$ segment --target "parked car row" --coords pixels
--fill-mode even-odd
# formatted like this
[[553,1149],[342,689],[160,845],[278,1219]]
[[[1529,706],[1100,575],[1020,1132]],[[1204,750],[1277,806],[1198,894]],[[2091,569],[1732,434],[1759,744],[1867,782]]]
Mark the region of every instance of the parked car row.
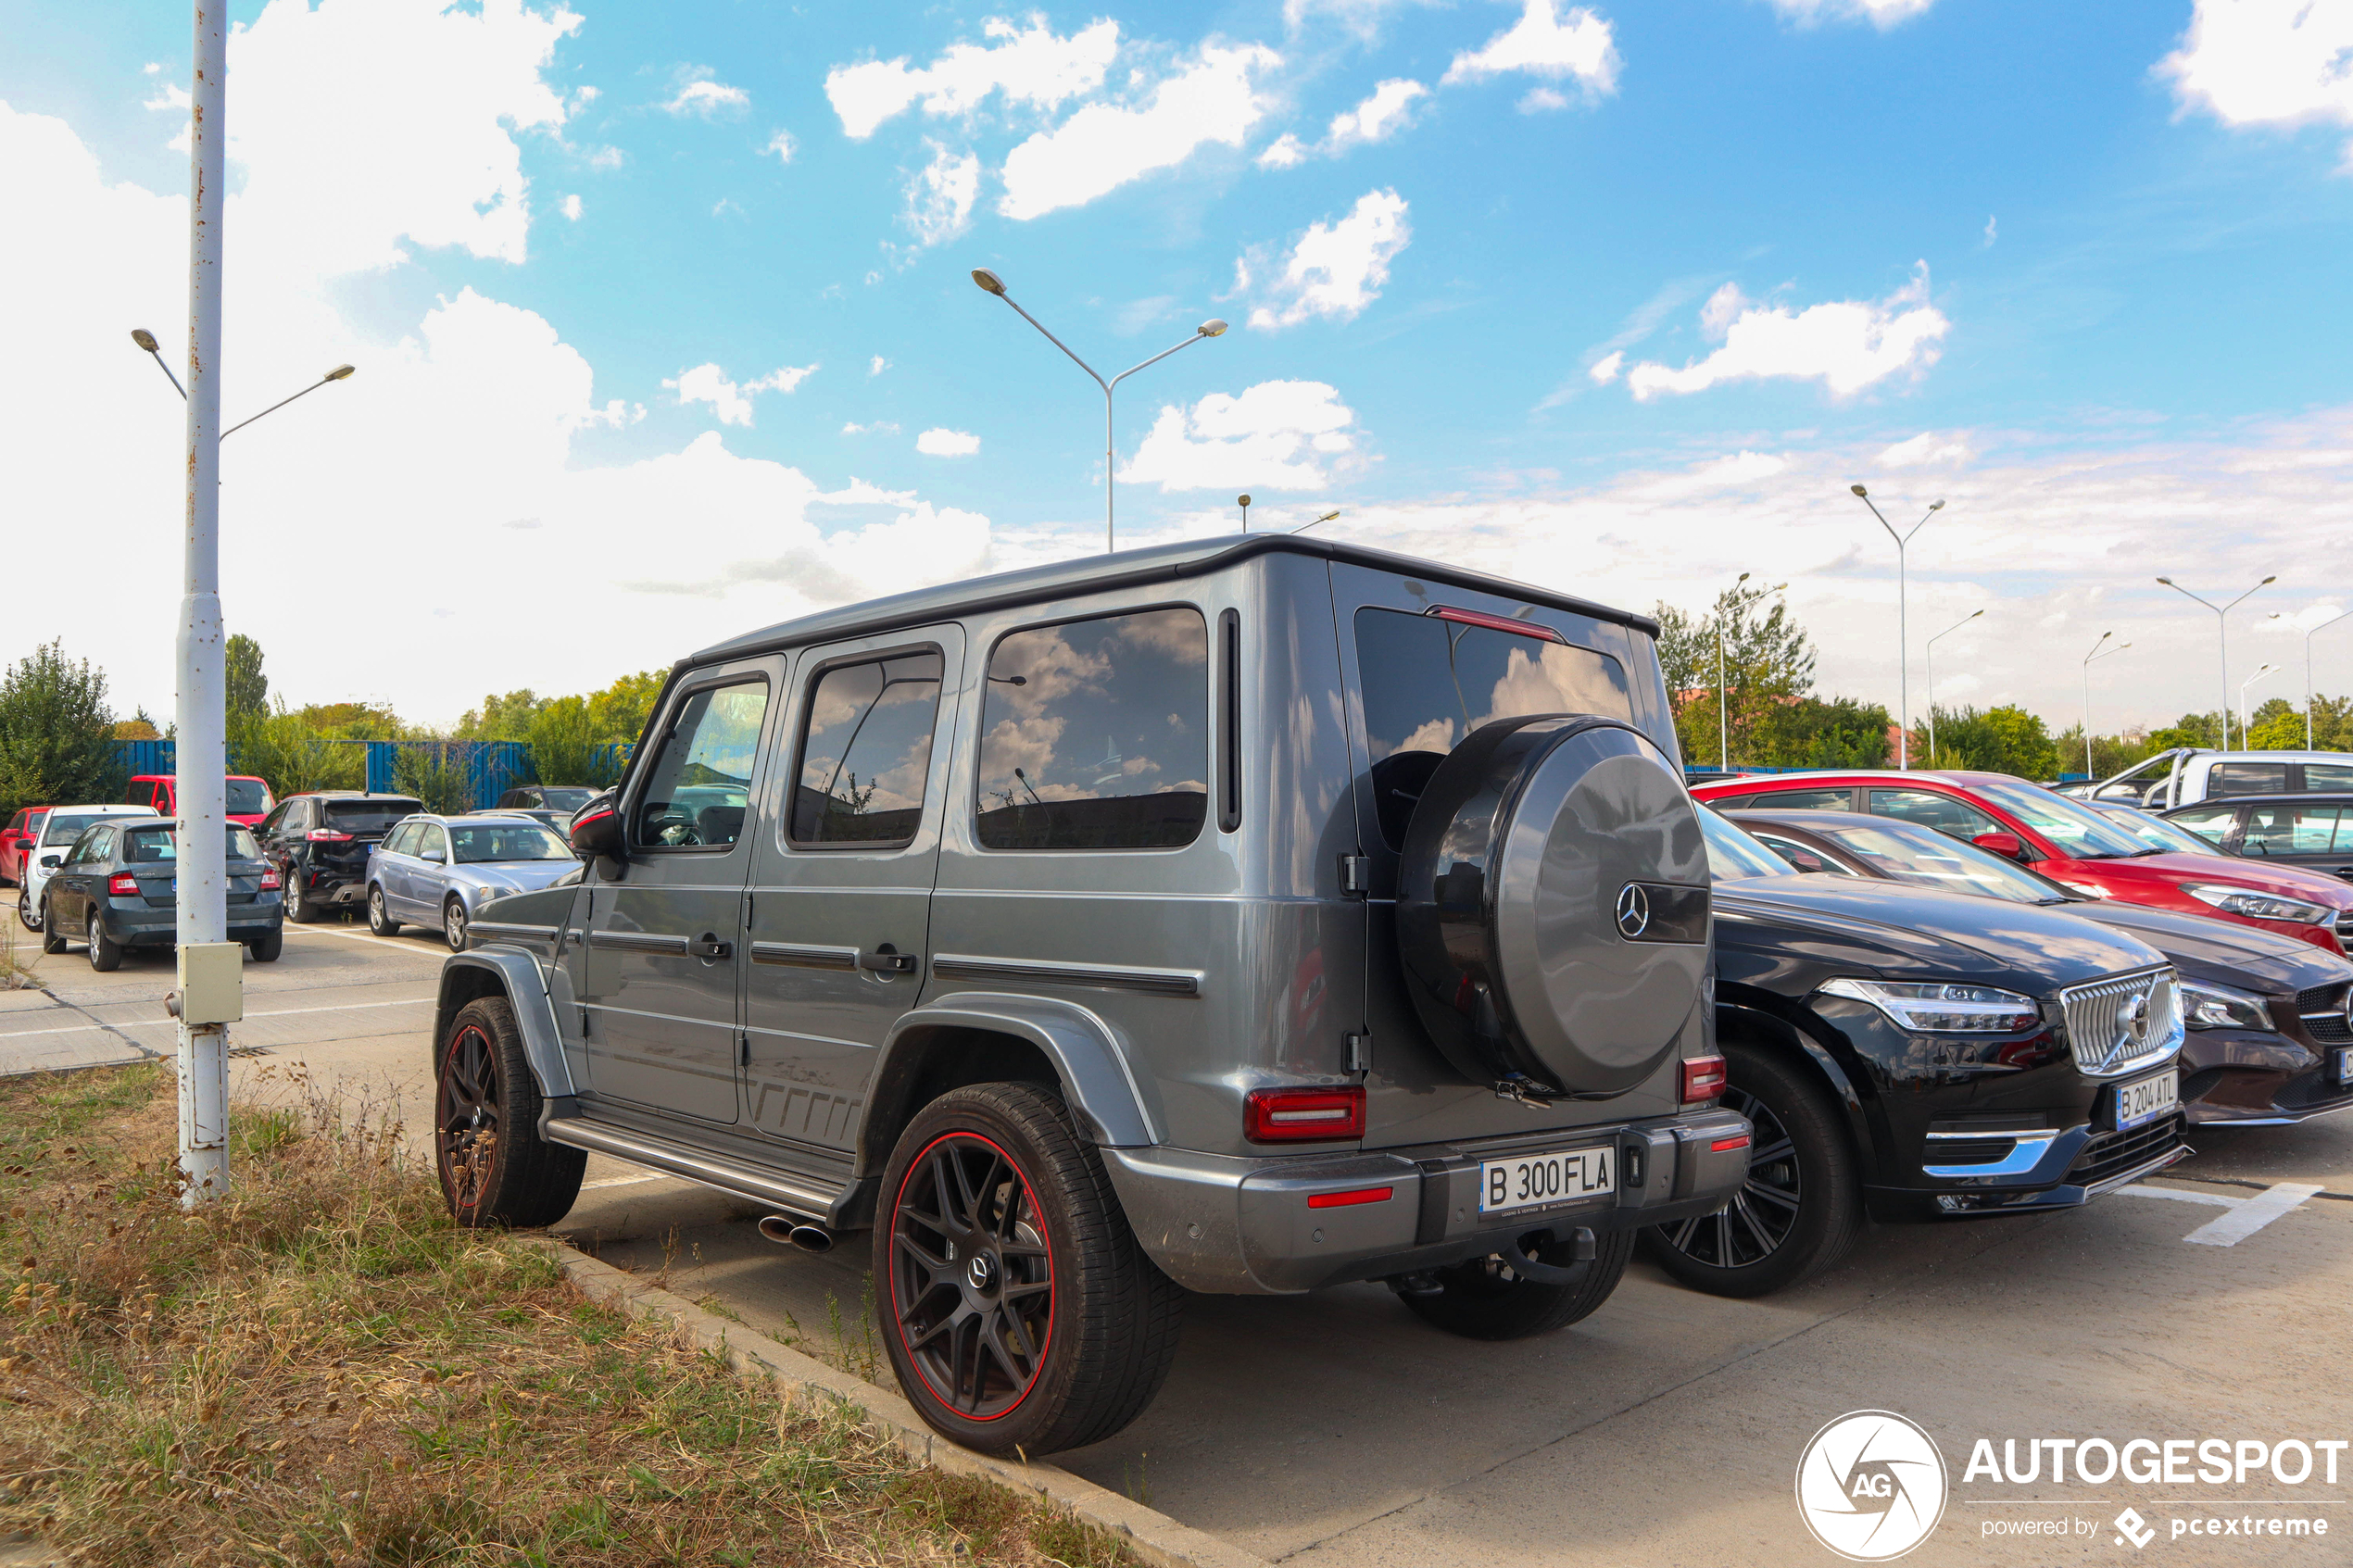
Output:
[[2169,748],[2111,777],[2065,785],[2060,792],[2098,804],[2126,805],[2156,811],[2171,810],[2211,799],[2294,794],[2353,792],[2353,755],[2322,751],[2220,751],[2203,748]]
[[1173,1347],[1182,1292],[1283,1293],[1377,1279],[1435,1327],[1500,1340],[1574,1323],[1610,1295],[1639,1236],[1678,1280],[1734,1297],[1782,1288],[1829,1265],[1871,1222],[1985,1219],[2082,1205],[2185,1157],[2191,1123],[2293,1121],[2353,1098],[2346,883],[2229,857],[2151,816],[2150,839],[2101,809],[2000,775],[1887,773],[1683,781],[1649,621],[1581,600],[1334,542],[1281,536],[1188,544],[1062,564],[843,608],[736,638],[679,662],[623,783],[573,810],[574,870],[474,907],[444,972],[435,1030],[437,1162],[449,1208],[466,1223],[550,1223],[573,1204],[586,1151],[610,1152],[767,1207],[762,1235],[812,1250],[869,1232],[881,1336],[902,1389],[937,1430],[979,1449],[1042,1453],[1108,1436],[1150,1402]]

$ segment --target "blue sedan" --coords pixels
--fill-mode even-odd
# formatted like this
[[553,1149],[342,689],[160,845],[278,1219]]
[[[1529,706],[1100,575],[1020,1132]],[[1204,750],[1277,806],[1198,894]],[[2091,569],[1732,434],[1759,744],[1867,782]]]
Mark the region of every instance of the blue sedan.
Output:
[[453,952],[464,950],[468,928],[487,901],[506,895],[547,887],[578,867],[571,846],[538,822],[517,813],[446,817],[422,813],[403,819],[371,854],[365,872],[369,926],[379,936],[396,935],[404,922],[437,927]]

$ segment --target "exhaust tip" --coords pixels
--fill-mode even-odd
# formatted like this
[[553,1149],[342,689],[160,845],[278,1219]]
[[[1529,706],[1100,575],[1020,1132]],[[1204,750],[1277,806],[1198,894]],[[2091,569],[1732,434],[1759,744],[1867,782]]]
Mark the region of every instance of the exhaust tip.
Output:
[[780,1245],[787,1245],[813,1254],[825,1253],[833,1248],[835,1239],[832,1233],[824,1227],[787,1216],[772,1215],[761,1219],[758,1224],[759,1233],[766,1239]]

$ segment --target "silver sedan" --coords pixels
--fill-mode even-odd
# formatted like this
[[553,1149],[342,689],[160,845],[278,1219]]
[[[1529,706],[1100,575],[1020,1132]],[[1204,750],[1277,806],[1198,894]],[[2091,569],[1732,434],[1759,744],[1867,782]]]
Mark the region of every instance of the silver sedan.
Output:
[[452,951],[464,950],[468,929],[487,902],[506,895],[547,887],[580,865],[569,844],[539,822],[520,813],[457,816],[414,815],[402,820],[370,855],[366,872],[366,900],[371,929],[379,935],[395,935],[405,922],[438,927]]

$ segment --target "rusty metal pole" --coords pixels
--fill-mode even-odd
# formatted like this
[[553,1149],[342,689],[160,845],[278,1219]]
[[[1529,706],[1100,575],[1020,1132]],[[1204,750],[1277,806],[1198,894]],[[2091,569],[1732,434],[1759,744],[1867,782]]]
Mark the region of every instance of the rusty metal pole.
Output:
[[225,141],[226,0],[195,0],[193,81],[183,598],[176,640],[176,909],[181,984],[176,997],[182,1201],[187,1208],[224,1195],[228,1188],[227,1022],[241,1015],[241,951],[226,941],[225,655],[219,592],[218,505]]

